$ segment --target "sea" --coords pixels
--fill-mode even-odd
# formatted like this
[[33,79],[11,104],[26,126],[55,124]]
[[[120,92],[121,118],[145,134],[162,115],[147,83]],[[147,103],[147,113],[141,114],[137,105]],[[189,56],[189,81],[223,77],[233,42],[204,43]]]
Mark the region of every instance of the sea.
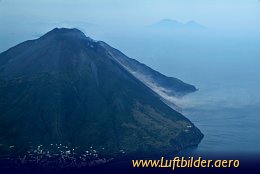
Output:
[[175,103],[182,108],[182,113],[196,125],[205,136],[197,148],[193,149],[193,153],[203,154],[212,153],[230,153],[253,154],[260,153],[260,39],[259,35],[243,33],[244,34],[217,33],[211,32],[202,33],[188,33],[168,34],[156,33],[151,36],[151,33],[140,35],[127,35],[122,39],[122,35],[117,39],[116,37],[106,38],[114,46],[130,57],[136,59],[141,62],[166,75],[176,77],[190,84],[195,85],[198,91],[178,99]]

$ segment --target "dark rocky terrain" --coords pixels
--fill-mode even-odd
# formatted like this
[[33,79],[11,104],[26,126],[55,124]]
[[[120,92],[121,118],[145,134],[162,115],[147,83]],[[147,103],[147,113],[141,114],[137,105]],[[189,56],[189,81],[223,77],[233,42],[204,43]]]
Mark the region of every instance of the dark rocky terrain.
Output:
[[151,84],[161,87],[170,95],[176,96],[195,91],[195,87],[187,84],[175,78],[167,77],[136,61],[127,57],[117,50],[100,41],[95,41],[85,36],[81,31],[74,29],[56,28],[38,39],[26,41],[0,54],[0,154],[6,153],[5,149],[15,148],[17,154],[27,153],[31,146],[36,147],[40,146],[47,147],[51,144],[66,144],[70,146],[75,146],[82,150],[91,148],[102,149],[103,156],[113,157],[122,152],[126,155],[131,154],[147,154],[171,152],[175,152],[190,146],[197,145],[204,136],[197,127],[181,114],[166,105]]

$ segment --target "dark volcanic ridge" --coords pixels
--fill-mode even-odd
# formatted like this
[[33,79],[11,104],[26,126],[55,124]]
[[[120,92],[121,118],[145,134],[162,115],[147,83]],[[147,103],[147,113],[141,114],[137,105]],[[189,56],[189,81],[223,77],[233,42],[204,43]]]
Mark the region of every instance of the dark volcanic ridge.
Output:
[[29,153],[30,147],[42,146],[47,147],[51,144],[66,144],[84,150],[93,147],[97,149],[105,149],[102,155],[112,157],[123,151],[125,155],[136,154],[147,154],[171,152],[176,152],[190,146],[198,145],[203,136],[197,127],[181,114],[164,103],[163,95],[169,95],[175,97],[181,96],[196,90],[194,86],[185,83],[178,79],[166,76],[133,59],[129,58],[119,51],[113,48],[104,42],[93,40],[77,29],[56,28],[38,39],[26,41],[0,54],[0,154],[4,154],[9,147],[15,147],[17,154]]

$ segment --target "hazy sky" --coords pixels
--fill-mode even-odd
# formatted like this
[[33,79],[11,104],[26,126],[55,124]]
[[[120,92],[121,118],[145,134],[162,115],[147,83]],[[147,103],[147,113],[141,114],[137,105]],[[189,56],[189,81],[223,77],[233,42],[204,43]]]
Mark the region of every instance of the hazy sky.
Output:
[[184,22],[191,20],[194,20],[205,25],[210,27],[227,28],[242,27],[240,28],[255,27],[260,28],[260,0],[0,0],[0,19],[1,23],[12,25],[15,23],[40,22],[57,22],[67,20],[85,21],[102,25],[115,25],[113,26],[124,25],[130,26],[135,25],[147,25],[164,18],[169,18],[178,20]]
[[[193,20],[209,28],[207,29],[228,31],[234,33],[251,34],[254,38],[256,33],[260,33],[260,0],[0,0],[0,52],[25,40],[37,38],[55,27],[76,27],[80,29],[89,36],[95,39],[105,39],[111,41],[106,37],[110,34],[114,40],[115,35],[120,40],[120,32],[124,32],[123,35],[128,34],[139,35],[132,32],[133,27],[137,33],[145,26],[155,23],[162,19],[173,19],[182,22]],[[99,27],[91,28],[92,23]]]

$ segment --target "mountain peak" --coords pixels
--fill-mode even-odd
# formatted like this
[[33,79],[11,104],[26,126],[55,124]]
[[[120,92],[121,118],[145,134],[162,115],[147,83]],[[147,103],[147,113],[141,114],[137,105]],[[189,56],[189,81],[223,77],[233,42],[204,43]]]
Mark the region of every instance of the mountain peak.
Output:
[[173,27],[179,26],[178,27],[182,25],[183,24],[175,20],[169,19],[163,19],[161,20],[154,25],[162,26]]
[[163,19],[158,22],[175,22],[180,23],[178,21],[170,19]]
[[150,26],[152,26],[153,27],[165,29],[201,29],[205,28],[204,26],[200,24],[195,21],[191,20],[186,23],[183,23],[176,20],[168,19],[163,19],[158,22]]
[[185,25],[189,27],[198,28],[202,28],[200,29],[206,28],[204,26],[200,24],[195,21],[191,20],[192,21],[188,21]]
[[79,29],[73,28],[54,28],[54,29],[50,31],[41,37],[56,36],[67,36],[74,37],[78,38],[78,37],[82,38],[86,38],[85,34],[81,31]]
[[83,32],[76,28],[54,28],[54,29],[48,32],[49,33],[63,34],[66,33],[76,33],[85,34]]

